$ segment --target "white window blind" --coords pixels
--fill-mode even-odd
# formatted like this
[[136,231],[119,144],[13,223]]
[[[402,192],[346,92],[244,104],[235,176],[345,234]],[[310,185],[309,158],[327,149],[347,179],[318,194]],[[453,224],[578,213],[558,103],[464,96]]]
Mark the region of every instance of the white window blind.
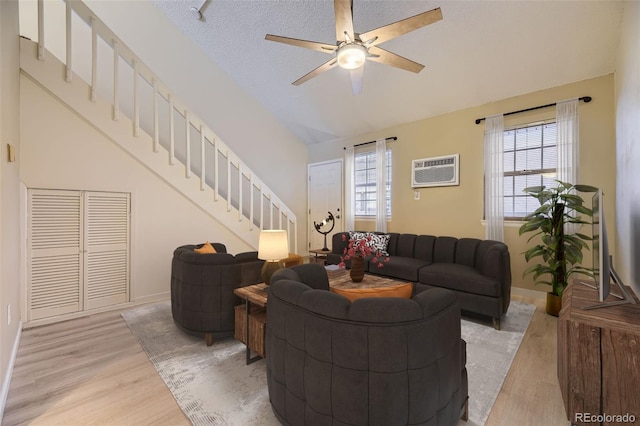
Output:
[[508,219],[521,219],[539,207],[538,201],[534,198],[523,192],[525,188],[538,185],[555,186],[557,157],[556,128],[556,123],[552,122],[523,127],[505,131],[504,136],[504,216]]
[[[355,193],[354,197],[355,211],[355,216],[376,216],[376,155],[375,151],[355,154],[354,163],[354,181]],[[391,185],[392,157],[391,150],[387,148],[386,155],[386,167],[387,171],[386,190],[386,201],[387,216],[391,216]]]

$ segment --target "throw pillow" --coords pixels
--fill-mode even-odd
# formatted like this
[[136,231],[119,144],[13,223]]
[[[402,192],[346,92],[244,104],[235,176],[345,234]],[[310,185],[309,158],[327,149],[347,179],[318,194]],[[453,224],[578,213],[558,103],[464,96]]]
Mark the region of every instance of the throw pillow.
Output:
[[371,238],[371,242],[375,252],[376,252],[383,256],[388,256],[389,254],[387,251],[388,244],[390,239],[390,235],[386,234],[370,234]]
[[350,239],[355,241],[363,239],[367,240],[366,244],[371,250],[373,254],[378,254],[382,256],[388,256],[387,248],[390,238],[389,234],[378,234],[370,232],[363,232],[349,231]]
[[331,288],[332,292],[339,294],[347,298],[352,302],[358,299],[374,297],[394,297],[410,299],[412,294],[413,288],[412,283],[407,283],[387,287],[373,288],[345,289]]
[[213,254],[217,253],[217,252],[213,246],[207,241],[202,245],[202,247],[194,249],[195,252],[199,254]]

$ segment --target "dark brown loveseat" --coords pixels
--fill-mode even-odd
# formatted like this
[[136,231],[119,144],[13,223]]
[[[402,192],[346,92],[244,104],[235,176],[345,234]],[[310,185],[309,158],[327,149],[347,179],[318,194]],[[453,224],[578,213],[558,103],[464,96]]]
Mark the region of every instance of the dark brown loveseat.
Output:
[[226,253],[226,247],[219,243],[211,243],[218,253],[212,254],[199,254],[193,251],[203,245],[187,245],[179,247],[173,253],[171,276],[171,306],[174,323],[187,333],[205,337],[207,344],[211,345],[214,338],[233,335],[235,322],[234,309],[242,301],[232,292],[235,288],[262,282],[261,276],[262,260],[257,259],[257,252],[247,252],[234,255]]
[[452,292],[438,288],[421,288],[412,299],[390,298],[364,298],[352,303],[343,296],[330,292],[326,270],[319,264],[306,264],[275,272],[272,278],[267,305],[266,360],[269,397],[275,415],[284,425],[315,425],[320,424],[347,425],[457,425],[461,417],[466,420],[468,393],[466,362],[466,345],[460,334],[460,309]]
[[[495,328],[500,329],[500,319],[507,311],[510,301],[511,279],[509,248],[502,242],[469,238],[439,237],[424,235],[389,233],[387,248],[389,259],[380,269],[373,262],[365,262],[365,272],[392,277],[417,283],[416,288],[426,285],[447,288],[455,293],[462,310],[491,317]],[[327,264],[339,264],[349,240],[349,232],[335,233],[332,239],[332,252],[327,257]]]

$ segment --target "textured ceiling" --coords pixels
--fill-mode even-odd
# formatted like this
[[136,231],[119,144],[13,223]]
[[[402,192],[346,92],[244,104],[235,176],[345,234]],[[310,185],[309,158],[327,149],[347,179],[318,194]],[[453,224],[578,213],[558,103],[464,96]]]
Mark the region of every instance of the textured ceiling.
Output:
[[613,72],[624,3],[617,1],[512,1],[431,0],[395,1],[353,0],[354,32],[361,33],[437,7],[442,8],[443,20],[384,43],[379,46],[426,66],[418,75],[367,60],[365,65],[362,95],[353,96],[348,71],[337,68],[324,73],[299,86],[290,84],[329,59],[328,54],[264,40],[266,33],[332,44],[336,44],[333,1],[319,0],[276,1],[272,0],[250,1],[208,0],[202,10],[203,19],[199,21],[189,9],[202,5],[202,0],[154,0],[154,4],[238,83],[306,144],[335,140],[490,102]]

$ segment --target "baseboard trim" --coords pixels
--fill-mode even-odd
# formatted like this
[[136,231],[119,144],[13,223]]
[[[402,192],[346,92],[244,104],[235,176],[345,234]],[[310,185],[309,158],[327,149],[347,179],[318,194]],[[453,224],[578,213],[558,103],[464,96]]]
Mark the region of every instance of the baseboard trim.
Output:
[[512,286],[511,291],[512,294],[522,296],[536,298],[534,299],[546,300],[546,296],[547,292],[544,292],[535,290],[527,289],[517,287],[513,287]]
[[22,330],[22,321],[20,321],[18,325],[18,331],[14,340],[13,346],[9,363],[6,370],[4,379],[2,387],[2,392],[0,396],[0,421],[3,417],[4,411],[7,399],[13,370],[17,356],[18,351],[21,338]]
[[34,320],[24,323],[23,328],[26,329],[47,325],[63,321],[70,320],[96,314],[117,310],[123,310],[150,303],[170,300],[170,292],[163,292],[139,298],[134,301],[108,306],[87,311],[83,311],[62,315]]
[[134,303],[136,305],[149,303],[162,301],[170,299],[170,292],[161,292],[163,293],[158,293],[137,298],[136,299]]

